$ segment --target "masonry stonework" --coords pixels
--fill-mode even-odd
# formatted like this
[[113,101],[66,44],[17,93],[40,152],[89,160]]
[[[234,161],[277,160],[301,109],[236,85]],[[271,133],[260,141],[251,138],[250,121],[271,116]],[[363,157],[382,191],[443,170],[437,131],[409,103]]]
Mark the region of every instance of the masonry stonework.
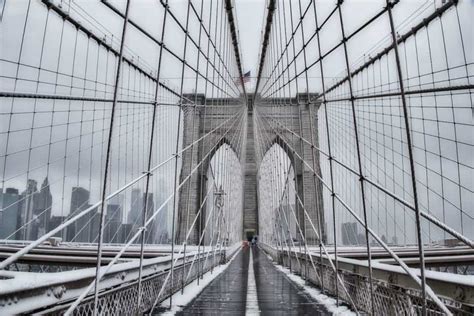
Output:
[[[295,184],[298,195],[302,200],[303,206],[296,202],[295,211],[307,244],[318,244],[319,240],[313,230],[305,213],[309,214],[311,221],[318,230],[321,224],[322,238],[326,242],[326,232],[322,194],[322,183],[314,173],[321,176],[319,151],[286,129],[289,129],[309,141],[313,140],[316,147],[318,147],[318,111],[320,103],[317,99],[317,95],[305,93],[291,99],[260,100],[258,96],[249,95],[247,100],[246,123],[244,130],[246,142],[245,146],[235,143],[240,129],[237,122],[230,118],[237,115],[242,99],[207,99],[202,95],[186,95],[187,100],[195,100],[195,104],[183,107],[183,149],[215,129],[217,129],[183,153],[180,182],[186,179],[194,168],[198,168],[179,191],[176,242],[183,242],[187,232],[199,209],[206,194],[207,183],[206,174],[213,155],[222,144],[226,143],[234,149],[243,167],[244,181],[243,212],[244,216],[242,238],[258,233],[258,186],[257,175],[261,160],[267,150],[275,143],[279,144],[288,154],[295,170]],[[272,126],[262,127],[270,140],[259,156],[256,151],[256,139],[254,121],[254,107],[273,122]],[[204,226],[196,224],[188,240],[188,244],[197,244],[200,234],[199,228]],[[285,104],[279,111],[270,110],[270,104]],[[201,224],[206,217],[203,206],[203,211],[200,217]],[[228,119],[232,120],[221,128],[216,128]],[[225,136],[224,133],[233,122],[232,128]],[[203,165],[198,166],[201,160]],[[303,163],[302,158],[307,164]]]

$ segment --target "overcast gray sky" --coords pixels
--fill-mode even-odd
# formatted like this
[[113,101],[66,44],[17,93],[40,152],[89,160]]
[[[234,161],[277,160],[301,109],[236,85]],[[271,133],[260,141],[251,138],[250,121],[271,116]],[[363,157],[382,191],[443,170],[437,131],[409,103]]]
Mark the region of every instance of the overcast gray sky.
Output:
[[[257,77],[257,70],[264,19],[266,13],[265,6],[266,0],[240,0],[236,2],[236,8],[240,41],[241,45],[241,51],[243,62],[243,72],[251,71],[251,77]],[[247,84],[248,90],[251,91],[254,89],[256,78],[252,78],[251,82]]]
[[[97,104],[61,101],[53,102],[0,98],[1,119],[0,130],[0,170],[5,173],[4,186],[24,190],[27,178],[34,178],[40,183],[47,174],[53,189],[53,214],[68,214],[71,187],[77,185],[92,188],[91,200],[98,201],[104,144],[104,127],[109,119],[103,110],[109,109],[107,104]],[[0,0],[0,9],[5,4],[5,11],[0,27],[0,80],[1,91],[112,98],[114,56],[98,48],[97,44],[60,19],[54,12],[48,12],[42,1],[32,0],[29,18],[24,24],[29,0],[6,1]],[[114,149],[114,189],[123,185],[141,173],[146,167],[146,139],[150,129],[150,106],[121,106],[116,124],[121,125]],[[266,0],[235,0],[237,21],[244,72],[251,71],[252,77],[256,76],[266,4]],[[69,1],[53,0],[57,4],[63,3],[63,10],[69,10],[73,18],[118,50],[123,20],[98,1]],[[129,26],[126,41],[126,56],[148,72],[156,74],[159,52],[157,45],[134,28]],[[368,57],[367,52],[376,53],[389,41],[387,19],[377,23],[349,44],[351,66],[360,64]],[[440,5],[442,1],[404,0],[394,8],[394,17],[398,32],[404,33]],[[159,40],[161,34],[163,10],[158,1],[131,0],[130,18]],[[347,0],[342,7],[348,33],[355,29],[384,6],[385,0]],[[149,80],[129,67],[123,67],[121,98],[150,101],[155,91]],[[160,118],[158,145],[162,150],[155,156],[154,164],[172,155],[177,131],[177,111],[163,108]],[[463,0],[457,6],[465,38],[467,58],[472,67],[474,53],[472,20],[474,0]],[[179,92],[182,64],[168,53],[164,53],[161,72],[162,80]],[[169,18],[164,43],[178,56],[183,57],[184,35],[178,24]],[[460,148],[462,162],[472,167],[472,127],[460,130],[458,137],[471,145]],[[328,83],[344,75],[345,64],[339,59],[329,60],[324,64]],[[342,38],[338,26],[329,24],[327,29],[321,36],[323,50],[328,49]],[[466,99],[456,98],[456,118],[466,124],[472,123],[472,112]],[[452,36],[447,35],[451,66],[464,63],[458,50],[449,47],[456,47],[456,27]],[[171,9],[180,23],[185,24],[187,0],[170,1]],[[207,65],[202,57],[197,65],[197,50],[189,45],[186,61],[204,73]],[[321,92],[319,69],[315,67],[309,71],[311,92]],[[195,76],[191,70],[185,69],[184,93],[195,91]],[[318,1],[318,16],[324,17],[334,5],[335,0]],[[198,23],[194,16],[190,22],[190,34],[195,40],[198,35]],[[437,48],[433,53],[436,65],[443,61],[443,50]],[[202,20],[209,21],[210,1],[205,1]],[[340,142],[334,150],[342,153],[354,143]],[[308,60],[317,59],[316,47],[308,46]],[[176,103],[178,98],[160,94],[160,101]],[[206,91],[205,80],[200,79],[196,90],[202,94]],[[207,86],[207,96],[224,96],[218,89],[212,90]],[[123,11],[126,2],[122,0],[112,0],[113,4]],[[173,182],[168,170],[161,175],[169,186]],[[466,211],[473,215],[472,198],[465,202]],[[446,32],[450,33],[457,24],[452,21],[446,24]],[[429,67],[429,58],[421,58],[421,68]],[[311,33],[315,26],[310,23],[305,26],[305,33]],[[460,181],[466,181],[465,173],[472,172],[472,168],[465,168]],[[226,17],[214,13],[211,28],[216,29],[215,17]],[[25,27],[24,46],[20,60],[20,48]],[[254,90],[255,78],[247,86],[248,91]],[[451,138],[450,127],[440,130]],[[229,63],[233,77],[237,75],[234,65]],[[207,41],[202,39],[201,47],[207,51]],[[223,1],[212,1],[214,6],[219,5],[221,10]],[[202,2],[192,1],[198,10]],[[439,36],[432,36],[439,41],[433,45],[441,45]],[[421,14],[412,17],[413,12],[418,12],[421,6]],[[44,112],[32,115],[35,108]],[[296,13],[298,2],[292,1]],[[16,64],[19,60],[23,65],[17,69]],[[54,144],[48,145],[50,134]],[[44,41],[44,56],[40,58]],[[64,26],[62,45],[60,38]],[[211,70],[207,78],[214,77]],[[56,77],[56,68],[61,74]],[[404,22],[411,16],[410,23]],[[96,80],[100,86],[93,86]],[[300,92],[305,90],[300,84]]]

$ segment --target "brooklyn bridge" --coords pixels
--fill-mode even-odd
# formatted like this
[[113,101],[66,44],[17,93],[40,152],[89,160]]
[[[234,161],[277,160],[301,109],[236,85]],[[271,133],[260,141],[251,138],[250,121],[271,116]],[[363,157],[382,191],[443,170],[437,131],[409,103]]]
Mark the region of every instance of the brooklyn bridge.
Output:
[[377,0],[369,1],[265,0],[257,1],[235,0],[0,0],[0,314],[131,315],[150,314],[207,315],[355,315],[474,315],[474,138],[473,119],[474,67],[474,2],[466,0]]

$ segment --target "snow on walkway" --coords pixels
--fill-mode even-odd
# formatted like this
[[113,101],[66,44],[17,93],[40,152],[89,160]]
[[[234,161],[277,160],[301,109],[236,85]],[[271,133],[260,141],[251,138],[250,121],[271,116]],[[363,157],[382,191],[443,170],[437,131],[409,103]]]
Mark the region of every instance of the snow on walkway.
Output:
[[[333,298],[321,293],[321,291],[314,287],[307,285],[305,280],[299,276],[291,273],[289,269],[277,264],[272,261],[275,267],[280,271],[286,275],[286,277],[319,303],[325,306],[327,310],[335,315],[347,316],[358,315],[352,311],[346,306],[337,306],[336,299]],[[270,256],[267,257],[272,260]]]
[[169,309],[160,315],[174,315],[180,311],[202,292],[203,289],[217,277],[227,268],[240,252],[240,248],[227,263],[218,266],[214,268],[212,273],[208,272],[204,274],[202,279],[200,279],[198,286],[196,280],[184,287],[183,295],[180,291],[176,292],[172,297],[173,304],[170,309],[169,299],[164,300],[160,306],[160,307]]
[[253,251],[250,251],[248,270],[247,294],[246,297],[246,313],[245,311],[246,316],[257,315],[259,314],[259,309],[258,300],[257,289],[254,270],[253,265],[254,265],[253,258]]

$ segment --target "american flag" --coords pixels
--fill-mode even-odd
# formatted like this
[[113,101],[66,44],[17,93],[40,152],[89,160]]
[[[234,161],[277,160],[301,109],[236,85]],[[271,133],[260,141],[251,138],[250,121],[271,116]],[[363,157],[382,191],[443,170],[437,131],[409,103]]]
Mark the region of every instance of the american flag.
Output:
[[[250,81],[250,71],[247,71],[242,77],[242,81],[244,84]],[[238,77],[235,81],[235,83],[239,85],[240,83],[240,78]]]
[[249,82],[251,78],[250,75],[251,77],[251,71],[249,71],[243,75],[242,79],[243,83]]

